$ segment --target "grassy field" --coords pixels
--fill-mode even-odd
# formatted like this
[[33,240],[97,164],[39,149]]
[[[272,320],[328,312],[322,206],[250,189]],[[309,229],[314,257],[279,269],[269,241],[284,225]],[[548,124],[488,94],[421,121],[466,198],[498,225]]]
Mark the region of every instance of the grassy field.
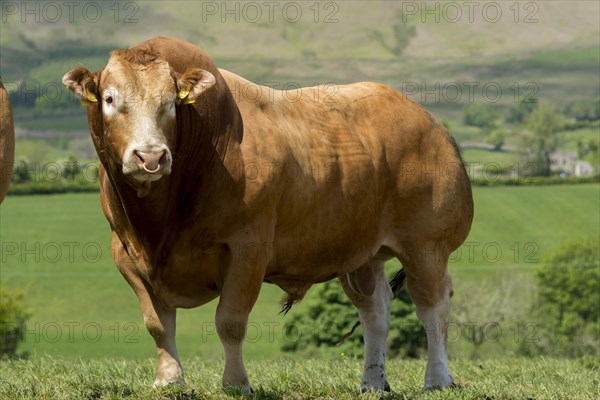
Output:
[[513,166],[519,162],[519,154],[512,152],[505,152],[491,151],[484,149],[468,149],[462,151],[461,154],[465,163],[470,164],[478,164],[483,166],[494,163],[502,167],[509,166]]
[[[154,346],[143,325],[136,297],[115,268],[110,253],[110,230],[101,212],[98,194],[69,194],[44,196],[9,196],[0,208],[1,256],[0,275],[15,287],[27,287],[27,301],[34,314],[28,323],[22,350],[38,356],[46,354],[70,358],[121,357],[133,360],[154,356]],[[456,286],[468,288],[492,281],[500,275],[515,277],[542,266],[545,259],[564,239],[586,236],[598,237],[600,230],[599,210],[600,185],[591,184],[535,187],[474,188],[476,212],[472,231],[465,245],[452,256],[450,267]],[[283,326],[294,313],[302,310],[303,304],[298,304],[286,318],[278,315],[281,289],[265,284],[252,315],[244,357],[253,360],[269,359],[280,354]],[[178,311],[178,345],[183,356],[222,357],[222,350],[213,325],[216,302],[195,309]],[[390,262],[390,269],[398,269],[398,263]]]
[[[184,360],[187,388],[151,390],[155,365],[152,360],[128,361],[120,359],[86,361],[44,357],[29,361],[9,361],[0,363],[0,397],[14,400],[27,399],[145,399],[229,399],[242,397],[231,393],[227,396],[220,386],[220,376],[223,366],[222,362],[206,361],[195,358]],[[597,360],[510,359],[478,362],[450,361],[457,388],[425,393],[421,391],[425,362],[421,360],[391,360],[388,364],[388,378],[394,392],[386,395],[385,399],[425,399],[429,400],[454,399],[483,399],[506,400],[522,399],[551,400],[557,399],[584,400],[595,398],[599,395],[599,375],[600,365]],[[327,399],[331,400],[354,399],[379,399],[379,393],[358,394],[362,365],[361,361],[349,359],[325,361],[319,360],[307,360],[297,361],[281,359],[277,361],[253,361],[247,365],[255,393],[254,400],[297,399]],[[190,391],[194,388],[194,394],[186,396]]]

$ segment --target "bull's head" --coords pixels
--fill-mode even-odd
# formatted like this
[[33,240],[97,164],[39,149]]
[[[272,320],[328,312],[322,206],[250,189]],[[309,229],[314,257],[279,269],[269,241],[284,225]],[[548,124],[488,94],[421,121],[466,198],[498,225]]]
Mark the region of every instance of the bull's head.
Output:
[[103,69],[94,73],[82,66],[74,68],[64,75],[63,83],[80,98],[84,105],[100,105],[103,130],[102,134],[103,151],[115,162],[134,185],[139,187],[138,193],[148,193],[151,183],[170,173],[172,164],[172,149],[174,145],[176,125],[176,106],[182,104],[191,104],[206,90],[215,84],[215,78],[210,72],[197,68],[192,68],[181,74],[175,72],[165,60],[155,53],[137,49],[113,51],[107,64]]

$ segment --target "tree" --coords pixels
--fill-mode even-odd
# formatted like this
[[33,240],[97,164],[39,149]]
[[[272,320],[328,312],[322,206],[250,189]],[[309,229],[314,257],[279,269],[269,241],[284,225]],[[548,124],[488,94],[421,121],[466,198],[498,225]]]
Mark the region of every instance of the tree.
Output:
[[416,27],[414,23],[408,20],[408,17],[401,12],[403,11],[399,11],[396,15],[396,21],[392,24],[393,42],[391,45],[386,41],[382,32],[378,30],[373,32],[373,36],[374,40],[380,42],[382,46],[396,56],[400,57],[409,44],[411,40],[416,34]]
[[497,128],[490,131],[487,136],[487,142],[494,146],[493,151],[500,151],[504,145],[507,139],[510,135],[510,131],[501,128]]
[[[470,285],[456,286],[451,315],[452,321],[460,327],[461,338],[472,344],[471,358],[477,358],[481,356],[483,346],[489,342],[500,342],[499,332],[502,332],[502,324],[509,320],[519,320],[524,317],[524,310],[521,304],[528,303],[531,283],[524,279],[520,279],[513,274],[509,274],[498,272],[486,282],[476,286]],[[506,345],[505,341],[501,345]]]
[[[309,301],[305,311],[294,315],[291,321],[284,326],[284,340],[281,350],[289,352],[303,352],[308,354],[317,352],[321,355],[331,356],[341,354],[360,358],[364,356],[364,343],[360,326],[353,334],[348,336],[339,344],[344,334],[350,331],[358,320],[358,315],[357,311],[336,281],[330,281],[316,286],[316,291]],[[388,356],[392,357],[398,355],[409,357],[418,357],[426,348],[426,335],[415,313],[415,308],[406,291],[402,290],[397,298],[392,301],[390,330],[388,336]]]
[[593,99],[585,99],[579,100],[569,105],[566,110],[566,115],[579,121],[594,121],[600,119],[600,97]]
[[473,103],[466,106],[463,110],[463,122],[467,125],[481,128],[486,135],[499,126],[498,120],[500,118],[494,109],[484,104]]
[[9,290],[5,282],[0,282],[0,356],[7,355],[11,357],[16,356],[17,344],[23,340],[24,327],[25,321],[30,318],[30,313],[27,309],[23,301],[24,291],[20,290]]
[[565,124],[565,118],[556,108],[549,104],[545,103],[536,108],[517,129],[518,133],[520,151],[525,162],[532,163],[536,166],[535,175],[542,176],[550,176],[550,157],[551,153],[557,150],[561,142],[560,133]]
[[533,102],[533,99],[524,98],[513,106],[510,110],[508,120],[508,122],[515,123],[517,124],[522,122],[537,108],[538,104],[537,100]]
[[535,272],[538,286],[538,297],[534,312],[540,322],[537,331],[538,341],[532,346],[524,349],[531,354],[540,353],[555,356],[571,356],[575,357],[585,355],[600,356],[600,253],[597,237],[567,241],[548,259],[549,265]]
[[67,159],[59,163],[62,167],[61,172],[62,177],[69,182],[73,182],[81,170],[80,164],[77,160],[73,155],[69,155]]
[[589,153],[597,153],[600,148],[600,142],[597,137],[586,140],[577,140],[577,152],[578,158],[582,159],[586,157]]
[[26,158],[21,157],[14,163],[12,176],[11,178],[11,182],[16,183],[21,183],[29,181],[31,178],[29,173],[28,162]]

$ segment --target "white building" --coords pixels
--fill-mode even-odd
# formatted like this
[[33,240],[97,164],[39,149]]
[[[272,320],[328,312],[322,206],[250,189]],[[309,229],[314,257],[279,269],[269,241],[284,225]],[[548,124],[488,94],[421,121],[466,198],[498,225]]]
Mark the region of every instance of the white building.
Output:
[[557,173],[564,172],[571,176],[582,177],[594,175],[594,170],[590,162],[578,160],[576,152],[569,152],[557,151],[550,154],[550,167],[551,171]]

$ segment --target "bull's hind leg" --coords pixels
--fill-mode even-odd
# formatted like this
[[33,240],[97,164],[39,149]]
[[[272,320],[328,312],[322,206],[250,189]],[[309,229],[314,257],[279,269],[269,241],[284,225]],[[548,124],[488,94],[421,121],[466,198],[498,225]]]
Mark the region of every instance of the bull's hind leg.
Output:
[[264,273],[255,263],[237,264],[235,272],[230,270],[225,275],[219,303],[216,312],[216,324],[217,332],[224,348],[225,354],[225,367],[223,375],[223,387],[236,389],[247,395],[252,395],[252,390],[243,361],[242,349],[247,329],[249,315],[259,293]]
[[384,273],[384,261],[373,259],[357,270],[340,277],[340,281],[344,290],[354,305],[358,308],[359,318],[363,328],[363,334],[365,345],[365,360],[361,388],[362,393],[368,390],[380,390],[391,391],[386,377],[385,360],[385,353],[387,345],[387,336],[390,318],[390,303],[393,295]]
[[421,246],[412,247],[408,256],[403,257],[402,262],[406,270],[408,281],[408,290],[411,297],[416,306],[416,311],[426,331],[428,344],[428,359],[424,389],[446,388],[453,385],[453,379],[449,370],[447,352],[447,337],[449,314],[449,304],[452,293],[451,279],[447,270],[448,253],[444,245],[437,243],[428,243]]

